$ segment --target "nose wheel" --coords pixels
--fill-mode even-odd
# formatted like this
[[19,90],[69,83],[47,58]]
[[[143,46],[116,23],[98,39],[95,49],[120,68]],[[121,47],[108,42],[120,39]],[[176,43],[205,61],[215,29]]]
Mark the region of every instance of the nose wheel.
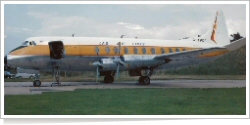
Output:
[[33,81],[33,86],[36,87],[40,87],[41,85],[41,81],[39,80],[39,76],[40,75],[36,74]]
[[39,80],[34,80],[33,82],[33,86],[36,87],[40,87],[41,85],[41,81]]
[[150,78],[147,76],[141,76],[138,81],[140,85],[149,85],[150,83]]

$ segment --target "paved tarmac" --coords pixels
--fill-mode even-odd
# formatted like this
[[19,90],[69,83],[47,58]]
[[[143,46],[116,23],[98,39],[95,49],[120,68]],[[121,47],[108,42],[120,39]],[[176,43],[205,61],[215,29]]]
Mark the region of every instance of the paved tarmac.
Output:
[[116,82],[111,84],[107,84],[94,82],[62,82],[62,86],[57,86],[51,87],[51,83],[49,82],[42,82],[42,83],[41,87],[33,87],[33,83],[31,82],[5,82],[4,85],[4,94],[7,95],[16,95],[37,94],[42,94],[42,92],[56,92],[69,91],[73,91],[77,89],[121,89],[126,88],[130,89],[137,88],[239,88],[246,87],[246,80],[152,80],[150,85],[138,85],[138,83],[134,82]]

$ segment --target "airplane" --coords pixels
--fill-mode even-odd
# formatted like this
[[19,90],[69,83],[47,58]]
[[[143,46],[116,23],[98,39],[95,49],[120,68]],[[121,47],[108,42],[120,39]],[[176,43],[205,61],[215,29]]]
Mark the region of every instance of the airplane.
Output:
[[[54,81],[51,85],[61,85],[59,71],[96,71],[96,82],[100,76],[104,76],[104,83],[114,83],[114,76],[118,79],[120,71],[128,71],[130,76],[140,76],[138,81],[140,85],[150,85],[150,78],[152,75],[154,70],[165,69],[195,65],[209,61],[211,61],[218,57],[236,49],[246,44],[246,42],[241,40],[231,43],[229,37],[223,13],[220,9],[216,14],[215,18],[209,30],[203,35],[199,35],[195,37],[178,40],[145,39],[129,38],[115,38],[93,37],[33,37],[27,38],[23,44],[11,51],[5,56],[4,63],[12,66],[13,67],[20,67],[25,69],[29,69],[37,71],[52,71]],[[34,87],[41,86],[41,81],[36,78],[33,82]]]

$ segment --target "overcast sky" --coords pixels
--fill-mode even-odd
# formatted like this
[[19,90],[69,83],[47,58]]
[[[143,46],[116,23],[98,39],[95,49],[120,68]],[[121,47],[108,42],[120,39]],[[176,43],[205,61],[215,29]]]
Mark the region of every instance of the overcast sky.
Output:
[[75,33],[75,37],[113,37],[118,38],[123,35],[128,38],[138,37],[140,39],[168,39],[175,40],[185,37],[191,37],[196,36],[199,34],[204,34],[214,21],[216,10],[223,10],[229,34],[239,32],[242,36],[246,36],[246,5],[244,4],[229,5],[223,4],[219,5],[203,4],[178,5],[170,4],[166,5],[162,4],[158,5],[130,5],[126,4],[120,5],[86,5],[82,4],[68,5],[67,4],[61,5],[55,5],[15,4],[4,5],[4,16],[5,24],[4,29],[5,45],[5,49],[4,53],[7,54],[9,51],[18,46],[28,37],[37,36],[70,36]]

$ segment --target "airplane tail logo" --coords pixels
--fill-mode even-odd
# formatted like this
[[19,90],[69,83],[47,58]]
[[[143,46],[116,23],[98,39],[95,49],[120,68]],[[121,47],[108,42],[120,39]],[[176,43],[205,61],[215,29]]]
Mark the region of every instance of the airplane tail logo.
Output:
[[218,12],[217,10],[215,21],[213,27],[212,35],[211,36],[211,40],[215,42],[217,45],[216,38],[216,32],[218,25],[217,19],[218,13]]
[[220,45],[225,46],[231,43],[230,42],[230,41],[228,32],[226,24],[223,13],[221,10],[220,10],[216,12],[215,20],[214,20],[212,25],[208,31],[208,32],[201,36],[200,38],[208,40],[205,42],[209,42],[209,41],[216,44]]

